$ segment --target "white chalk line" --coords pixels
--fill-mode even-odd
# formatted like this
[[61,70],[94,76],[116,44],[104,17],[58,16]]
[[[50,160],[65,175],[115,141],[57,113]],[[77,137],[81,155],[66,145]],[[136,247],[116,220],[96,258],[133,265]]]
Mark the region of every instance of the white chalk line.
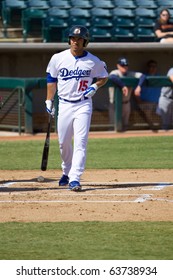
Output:
[[[75,200],[70,201],[64,200],[4,200],[0,200],[0,203],[82,203],[133,203],[142,203],[148,200],[153,200],[158,201],[160,200],[168,202],[173,202],[173,200],[163,199],[165,198],[157,199],[151,199],[152,195],[153,194],[100,194],[81,194],[77,194],[79,196],[121,196],[119,197],[126,196],[137,196],[137,199],[133,200],[123,200],[125,201],[119,200],[81,200],[83,201]],[[123,185],[127,186],[131,185],[135,185],[140,187],[140,185],[145,186],[152,184],[150,185],[157,184],[153,187],[149,190],[160,190],[166,187],[169,187],[173,185],[173,183],[166,182],[162,183],[144,182],[131,182],[111,183],[103,183],[105,182],[99,183],[94,183],[83,183],[83,185],[87,186],[118,186]],[[5,183],[2,185],[0,185],[0,188],[4,188],[4,187],[8,189],[8,186],[13,185],[20,182],[13,182],[9,182]],[[69,196],[69,194],[62,194],[56,193],[56,195],[63,196]],[[120,191],[120,189],[127,190],[132,188],[118,188]],[[72,194],[71,192],[70,196],[76,196],[76,194]],[[33,184],[37,182],[29,182]],[[150,189],[148,188],[144,190],[148,190]],[[25,195],[26,192],[22,194]],[[65,189],[63,190],[67,190],[69,189]],[[110,190],[114,190],[116,189],[112,189]],[[22,182],[25,183],[27,182]]]
[[63,203],[67,204],[87,203],[95,203],[93,204],[100,203],[140,203],[138,202],[142,203],[146,201],[152,200],[153,201],[161,201],[173,203],[173,200],[164,199],[156,198],[154,199],[149,196],[146,195],[145,197],[141,197],[137,199],[132,201],[126,200],[122,201],[118,200],[83,200],[85,201],[73,200],[68,201],[66,200],[15,200],[17,201],[12,200],[0,201],[0,203],[9,203],[13,204],[18,203],[26,204],[43,203]]
[[[117,187],[122,186],[120,187],[131,186],[137,187],[146,186],[150,186],[148,185],[154,186],[150,189],[164,189],[162,188],[173,186],[173,183],[171,182],[88,182],[81,182],[81,185],[88,187],[86,186],[92,187],[90,186],[101,187]],[[7,182],[0,185],[0,188],[7,188],[12,185],[17,184],[32,184],[32,185],[36,183],[39,184],[39,182],[42,187],[44,183],[51,185],[56,184],[54,183],[58,181],[50,182],[43,181],[45,182],[41,182],[34,181],[36,182],[30,181],[31,182],[21,181],[13,181],[11,182]]]

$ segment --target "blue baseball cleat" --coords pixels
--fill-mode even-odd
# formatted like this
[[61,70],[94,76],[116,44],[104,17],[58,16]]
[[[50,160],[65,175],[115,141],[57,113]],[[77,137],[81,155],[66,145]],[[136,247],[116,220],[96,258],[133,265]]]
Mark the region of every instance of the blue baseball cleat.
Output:
[[79,182],[77,181],[73,181],[69,183],[69,189],[73,191],[81,191],[81,186]]
[[59,186],[63,186],[68,185],[69,181],[69,177],[68,176],[63,174],[60,180],[59,181]]

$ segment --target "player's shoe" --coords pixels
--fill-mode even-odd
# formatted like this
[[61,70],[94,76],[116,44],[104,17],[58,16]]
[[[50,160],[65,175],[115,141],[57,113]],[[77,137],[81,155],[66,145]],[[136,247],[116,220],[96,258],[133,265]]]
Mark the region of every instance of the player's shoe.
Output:
[[59,181],[59,186],[63,186],[68,185],[69,181],[69,177],[68,176],[63,174],[60,180]]
[[81,191],[81,186],[79,182],[77,181],[73,181],[69,183],[69,189],[72,191]]

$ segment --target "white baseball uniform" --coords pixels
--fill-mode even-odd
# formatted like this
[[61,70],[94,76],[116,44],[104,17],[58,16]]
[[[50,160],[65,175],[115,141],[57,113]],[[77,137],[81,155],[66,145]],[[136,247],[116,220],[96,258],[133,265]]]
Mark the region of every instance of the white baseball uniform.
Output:
[[[172,128],[173,124],[173,91],[172,87],[162,87],[161,92],[159,99],[158,105],[157,112],[161,117],[162,121],[162,129],[163,129],[167,130]],[[167,76],[169,76],[173,75],[173,68],[170,68],[167,74]]]
[[[64,174],[69,176],[69,181],[80,181],[80,177],[84,171],[86,159],[86,148],[92,113],[92,99],[90,98],[84,99],[83,94],[92,83],[94,78],[102,78],[109,77],[103,63],[100,59],[89,52],[85,51],[83,56],[74,57],[71,53],[70,49],[69,49],[53,55],[47,67],[46,72],[50,74],[52,78],[57,78],[57,85],[59,100],[58,125],[58,134],[61,157],[62,157],[62,170]],[[74,149],[72,145],[72,138],[74,134]]]

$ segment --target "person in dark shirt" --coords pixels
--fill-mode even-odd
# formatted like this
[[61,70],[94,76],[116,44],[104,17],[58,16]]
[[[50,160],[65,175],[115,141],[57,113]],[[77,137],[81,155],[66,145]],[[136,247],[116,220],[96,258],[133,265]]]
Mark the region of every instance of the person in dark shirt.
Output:
[[154,31],[158,42],[159,41],[161,43],[173,43],[173,22],[170,21],[170,13],[168,9],[161,9],[159,17],[155,24],[154,29]]
[[[142,101],[144,101],[154,103],[158,103],[159,97],[160,97],[161,87],[155,87],[143,86],[142,88],[140,97]],[[147,68],[145,73],[143,73],[147,76],[158,76],[157,67],[157,61],[156,61],[152,59],[147,62],[146,67]]]

